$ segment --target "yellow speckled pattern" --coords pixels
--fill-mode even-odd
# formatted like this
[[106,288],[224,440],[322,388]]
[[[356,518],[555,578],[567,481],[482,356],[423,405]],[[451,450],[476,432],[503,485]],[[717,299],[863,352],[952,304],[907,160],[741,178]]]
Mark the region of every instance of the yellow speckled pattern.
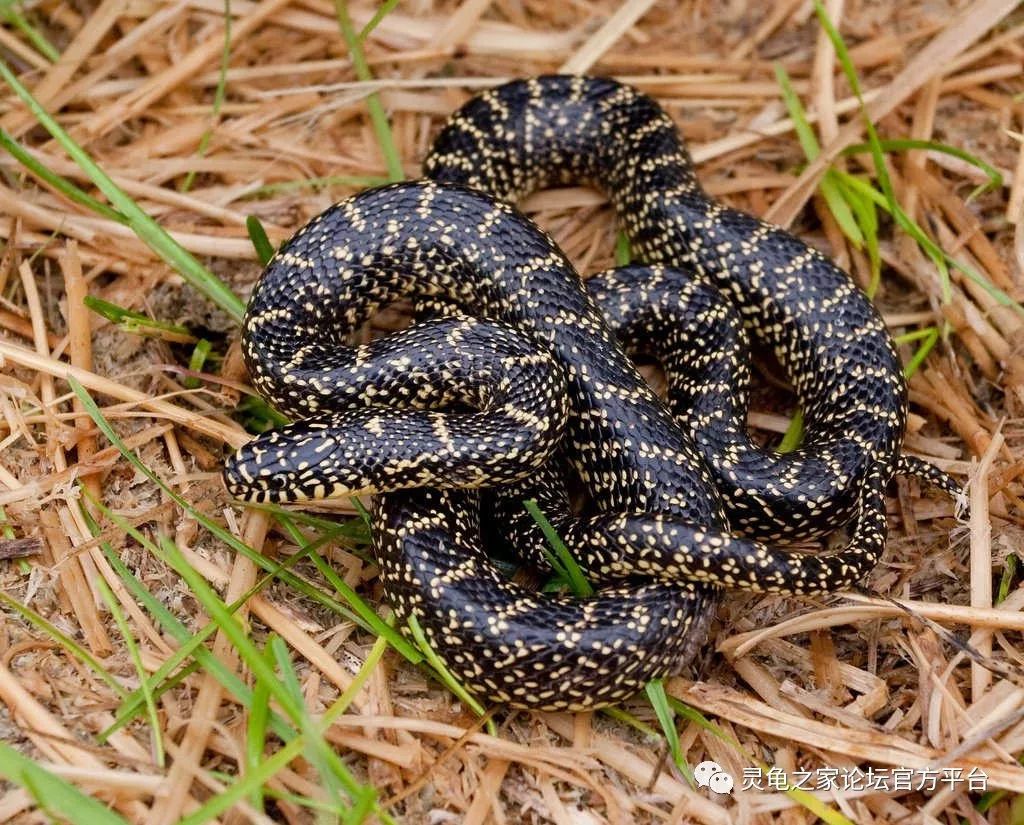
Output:
[[[242,500],[286,502],[375,492],[374,542],[386,595],[400,617],[415,615],[446,666],[472,690],[493,700],[541,709],[581,709],[620,701],[652,678],[680,671],[703,641],[721,586],[796,593],[827,592],[857,583],[881,557],[886,534],[884,488],[895,471],[912,472],[954,491],[954,483],[935,469],[899,457],[906,415],[906,389],[892,342],[871,304],[831,262],[788,234],[713,202],[700,191],[672,123],[650,99],[613,81],[550,76],[506,85],[477,97],[452,117],[425,163],[429,179],[368,190],[321,213],[282,247],[253,290],[243,329],[243,351],[256,388],[297,422],[254,439],[226,463],[227,488]],[[535,186],[566,180],[594,181],[612,194],[640,263],[592,278],[588,289],[551,239],[511,205]],[[520,507],[523,497],[536,498],[600,591],[585,601],[529,592],[501,577],[485,553],[480,512],[488,512],[490,532],[542,564],[540,532]],[[752,443],[746,432],[747,334],[774,346],[806,409],[807,437],[801,451],[781,457]],[[417,320],[409,329],[359,347],[345,343],[376,310],[400,298],[412,300]],[[838,551],[806,556],[764,542],[817,535],[848,523],[850,538]],[[646,386],[622,347],[658,356],[671,380],[668,407]],[[589,501],[582,515],[570,512],[565,476],[575,476]]]

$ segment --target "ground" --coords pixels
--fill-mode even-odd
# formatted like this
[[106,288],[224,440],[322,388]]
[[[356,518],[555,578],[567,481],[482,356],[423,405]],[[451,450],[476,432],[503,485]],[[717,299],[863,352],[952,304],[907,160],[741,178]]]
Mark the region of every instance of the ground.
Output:
[[[0,820],[174,823],[193,812],[196,819],[312,821],[318,807],[375,794],[371,819],[410,822],[766,822],[1019,821],[1024,741],[1019,554],[1024,447],[1017,409],[1023,400],[1021,280],[1024,263],[1024,18],[1013,2],[828,2],[826,11],[840,32],[880,139],[934,140],[930,150],[884,144],[885,176],[905,220],[892,220],[886,195],[876,194],[878,226],[856,242],[843,232],[869,200],[840,171],[885,190],[869,153],[840,154],[866,138],[859,102],[811,3],[483,0],[389,4],[353,52],[340,10],[326,0],[75,4],[43,0],[6,9],[0,57],[84,156],[73,159],[7,86],[0,100],[0,126],[39,163],[32,175],[11,153],[1,156],[0,417],[0,743]],[[488,723],[385,641],[395,634],[378,619],[375,633],[351,621],[348,585],[371,613],[387,617],[358,517],[339,536],[325,520],[286,521],[230,502],[218,481],[222,457],[268,416],[258,405],[238,413],[248,380],[237,353],[237,298],[216,303],[195,288],[213,274],[244,299],[260,269],[245,219],[256,216],[274,245],[332,202],[398,173],[413,178],[438,126],[470,93],[504,78],[562,70],[617,75],[655,96],[678,123],[712,195],[792,228],[871,288],[912,375],[907,451],[931,459],[967,485],[972,515],[958,521],[952,502],[902,479],[891,489],[889,550],[861,593],[814,599],[730,594],[719,611],[707,650],[688,675],[667,681],[684,766],[714,760],[737,779],[732,795],[691,786],[675,762],[650,704],[640,696],[616,714],[536,714],[496,708]],[[614,263],[615,220],[601,194],[573,188],[534,194],[525,205],[587,276]],[[785,432],[792,403],[769,365],[750,422],[765,439]],[[847,784],[812,794],[781,788],[774,765],[795,783],[801,770],[837,769]],[[158,674],[125,727],[101,739],[144,675]],[[854,768],[895,779],[894,769],[918,768],[911,786],[885,789],[851,778]],[[784,101],[779,66],[813,123],[799,135]],[[377,7],[359,1],[347,9],[353,34],[370,24]],[[823,195],[822,181],[852,195],[853,212]],[[137,311],[165,325],[128,329],[123,310]],[[105,421],[140,462],[133,465],[98,427]],[[106,317],[83,304],[84,294],[117,305]],[[118,212],[97,212],[96,200],[70,198],[68,182]],[[378,333],[402,322],[401,308],[376,320]],[[263,576],[238,540],[256,551],[274,576]],[[876,290],[870,240],[877,235],[879,264]],[[189,264],[157,224],[195,256]],[[210,357],[195,360],[198,339],[209,341]],[[936,265],[937,248],[957,265]]]

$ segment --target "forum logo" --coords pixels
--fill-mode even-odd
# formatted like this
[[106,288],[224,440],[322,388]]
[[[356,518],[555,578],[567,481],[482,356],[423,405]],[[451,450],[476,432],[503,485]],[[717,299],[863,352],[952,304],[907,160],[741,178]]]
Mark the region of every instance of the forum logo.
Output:
[[722,768],[717,762],[707,760],[698,764],[692,772],[698,788],[706,787],[718,794],[730,794],[734,788],[734,778]]

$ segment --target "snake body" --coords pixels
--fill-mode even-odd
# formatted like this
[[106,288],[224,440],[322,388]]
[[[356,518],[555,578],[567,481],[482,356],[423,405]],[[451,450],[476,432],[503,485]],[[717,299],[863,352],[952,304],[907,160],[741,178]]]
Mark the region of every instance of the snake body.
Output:
[[[708,587],[685,579],[616,588],[585,601],[536,595],[501,579],[483,551],[476,494],[446,471],[459,460],[490,462],[490,451],[473,456],[455,435],[464,416],[488,413],[487,405],[472,403],[494,378],[477,372],[448,382],[465,385],[460,402],[479,411],[435,411],[430,378],[413,368],[433,352],[450,360],[452,372],[464,361],[461,342],[453,339],[424,345],[423,323],[369,345],[349,349],[340,343],[382,306],[404,296],[421,305],[441,303],[510,330],[528,330],[539,350],[551,352],[564,368],[563,398],[571,398],[563,438],[584,469],[585,483],[600,506],[612,512],[632,508],[677,516],[679,522],[722,527],[721,502],[687,437],[627,360],[565,257],[542,231],[511,207],[479,192],[419,181],[366,191],[326,211],[284,245],[253,290],[244,324],[243,351],[256,388],[299,421],[253,440],[227,462],[228,489],[237,496],[262,501],[295,501],[328,493],[381,492],[374,510],[376,550],[388,599],[401,615],[414,614],[437,652],[468,688],[504,701],[563,708],[617,700],[637,689],[652,674],[665,672],[692,653],[695,625],[703,625],[714,602]],[[394,414],[439,416],[429,446],[396,437],[378,418],[396,406]],[[352,453],[370,444],[388,483],[376,487]],[[605,444],[622,445],[625,429],[658,455],[646,458],[634,450],[608,451]],[[537,462],[516,452],[502,461],[522,478],[537,469]],[[548,432],[554,425],[534,409],[521,423]],[[432,456],[441,460],[432,475],[424,463]],[[546,394],[544,388],[531,381],[529,393]],[[404,450],[425,447],[418,460]]]
[[[594,707],[623,699],[651,678],[678,671],[701,643],[720,585],[789,592],[827,592],[857,582],[878,560],[886,535],[884,486],[898,469],[953,483],[898,456],[906,417],[906,389],[892,342],[871,303],[827,260],[790,235],[714,203],[700,191],[672,123],[650,99],[611,80],[551,77],[508,84],[472,100],[445,126],[424,166],[429,179],[368,190],[319,214],[280,249],[253,290],[243,327],[243,353],[256,388],[297,422],[254,439],[226,463],[228,491],[245,500],[286,502],[376,492],[374,542],[386,595],[400,616],[414,615],[447,667],[474,692],[518,705],[554,709]],[[602,274],[588,290],[551,239],[511,205],[535,186],[568,180],[593,182],[610,192],[641,265]],[[504,580],[489,562],[481,535],[480,496],[484,487],[524,542],[537,542],[536,532],[509,503],[528,493],[552,508],[553,521],[589,575],[603,588],[585,601],[534,594]],[[804,404],[807,434],[802,451],[783,458],[752,445],[745,431],[744,337],[748,332],[772,345]],[[399,298],[412,299],[419,320],[409,330],[353,348],[344,343],[375,311]],[[649,390],[615,337],[634,350],[655,336],[671,382],[670,410]],[[822,534],[852,520],[849,543],[838,552],[809,556],[771,548],[759,540]],[[573,516],[559,487],[566,470],[578,477],[590,505]]]
[[[889,479],[899,468],[951,490],[956,486],[924,464],[898,458],[906,424],[907,390],[898,355],[883,321],[864,293],[832,262],[788,232],[713,200],[701,188],[673,120],[650,97],[611,79],[556,75],[509,83],[478,95],[455,113],[436,140],[423,168],[432,179],[467,185],[513,203],[538,188],[561,183],[590,183],[609,194],[637,261],[685,270],[655,279],[634,278],[629,288],[599,287],[601,305],[612,325],[619,323],[630,342],[648,346],[659,338],[651,327],[635,323],[640,314],[679,306],[679,283],[691,280],[716,285],[741,315],[746,332],[772,350],[790,378],[805,415],[802,448],[784,455],[760,448],[750,441],[745,425],[747,373],[743,359],[727,358],[722,362],[734,376],[719,390],[705,386],[676,405],[726,502],[730,524],[744,533],[768,540],[806,538],[832,531],[852,518],[863,481],[878,461]],[[685,306],[675,316],[685,320]]]

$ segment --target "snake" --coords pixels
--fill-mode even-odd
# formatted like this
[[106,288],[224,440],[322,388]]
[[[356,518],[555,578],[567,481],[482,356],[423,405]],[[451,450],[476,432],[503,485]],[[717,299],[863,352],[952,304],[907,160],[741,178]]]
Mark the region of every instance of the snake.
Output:
[[[504,84],[471,100],[449,119],[424,162],[425,179],[371,188],[327,208],[282,245],[253,288],[243,322],[242,352],[255,388],[293,422],[252,439],[225,462],[227,491],[242,501],[291,504],[372,493],[373,545],[386,598],[402,620],[415,620],[444,665],[472,693],[515,706],[552,710],[586,710],[624,700],[651,679],[678,672],[701,647],[723,587],[792,593],[829,593],[860,581],[880,559],[886,538],[885,487],[896,472],[911,473],[953,492],[956,483],[926,463],[900,455],[908,396],[893,341],[867,297],[827,259],[787,233],[713,201],[700,189],[675,127],[654,101],[613,79],[549,76]],[[591,278],[588,287],[553,240],[514,205],[534,188],[565,182],[593,183],[610,194],[637,262]],[[487,553],[482,514],[502,516],[500,530],[530,558],[540,558],[538,526],[513,505],[525,494],[536,499],[598,590],[589,599],[534,592],[501,576]],[[745,428],[748,337],[772,346],[806,412],[802,449],[784,456],[753,444]],[[412,326],[366,344],[351,341],[377,311],[403,298],[415,308]],[[804,554],[765,542],[821,535],[847,524],[848,542],[829,553]],[[628,354],[653,347],[670,378],[665,402],[643,380]],[[563,488],[570,474],[585,493],[585,508],[574,513]]]
[[[600,276],[592,284],[606,317],[635,349],[656,344],[659,337],[648,324],[657,313],[668,321],[686,319],[684,281],[708,282],[728,297],[742,319],[746,336],[772,351],[791,381],[803,409],[804,433],[801,449],[782,454],[752,443],[745,424],[749,378],[745,362],[721,361],[731,374],[724,386],[681,395],[673,410],[682,415],[725,500],[733,528],[767,540],[817,537],[850,520],[872,462],[882,461],[890,478],[895,472],[916,476],[954,496],[960,489],[947,475],[914,457],[900,455],[907,417],[907,386],[893,340],[875,307],[849,276],[819,252],[786,231],[710,198],[700,185],[687,150],[672,119],[653,99],[614,79],[552,75],[500,85],[473,98],[448,120],[424,163],[424,174],[436,180],[464,184],[515,204],[536,189],[567,183],[589,183],[608,194],[637,262],[670,265],[676,272],[659,278]],[[673,335],[685,335],[686,322],[669,325]]]

